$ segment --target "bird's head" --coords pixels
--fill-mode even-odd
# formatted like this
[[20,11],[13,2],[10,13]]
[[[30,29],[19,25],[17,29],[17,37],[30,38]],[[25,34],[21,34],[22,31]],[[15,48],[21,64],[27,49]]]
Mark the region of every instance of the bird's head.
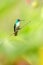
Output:
[[18,22],[19,22],[22,20],[18,19],[17,18]]

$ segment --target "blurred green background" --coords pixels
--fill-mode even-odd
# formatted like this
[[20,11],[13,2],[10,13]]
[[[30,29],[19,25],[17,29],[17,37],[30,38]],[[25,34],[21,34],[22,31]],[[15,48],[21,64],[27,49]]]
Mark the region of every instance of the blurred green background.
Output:
[[[39,61],[39,53],[38,52],[41,46],[42,48],[43,44],[43,0],[30,0],[32,1],[29,3],[28,4],[27,0],[0,0],[0,52],[6,53],[9,58],[9,60],[14,58],[14,59],[18,56],[23,56],[27,59],[31,61],[33,64],[34,65],[34,64],[37,65],[38,65]],[[23,29],[20,30],[17,37],[13,36],[14,35],[10,36],[13,32],[13,26],[15,22],[16,18],[17,20],[19,18],[24,20],[26,20],[21,22],[21,26],[24,25],[25,25]],[[36,1],[34,2],[36,2],[36,5],[37,7],[32,6],[32,2]],[[24,24],[30,21],[31,21],[31,23],[29,23],[26,25]]]

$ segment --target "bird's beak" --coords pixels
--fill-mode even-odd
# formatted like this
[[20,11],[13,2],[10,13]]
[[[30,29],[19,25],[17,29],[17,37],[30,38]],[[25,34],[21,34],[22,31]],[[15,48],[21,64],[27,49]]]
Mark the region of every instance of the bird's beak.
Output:
[[25,20],[21,20],[19,21],[23,21]]

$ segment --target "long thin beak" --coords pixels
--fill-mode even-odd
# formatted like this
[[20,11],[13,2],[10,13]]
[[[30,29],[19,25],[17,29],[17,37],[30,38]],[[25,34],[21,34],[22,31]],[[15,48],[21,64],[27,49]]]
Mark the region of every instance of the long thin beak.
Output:
[[23,21],[25,20],[21,20],[19,21]]

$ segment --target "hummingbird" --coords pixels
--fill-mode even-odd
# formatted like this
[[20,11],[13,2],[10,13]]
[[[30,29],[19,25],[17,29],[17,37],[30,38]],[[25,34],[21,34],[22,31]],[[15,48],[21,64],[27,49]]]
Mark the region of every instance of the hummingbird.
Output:
[[18,32],[20,29],[20,21],[24,21],[23,20],[17,19],[14,25],[14,35],[17,36]]

